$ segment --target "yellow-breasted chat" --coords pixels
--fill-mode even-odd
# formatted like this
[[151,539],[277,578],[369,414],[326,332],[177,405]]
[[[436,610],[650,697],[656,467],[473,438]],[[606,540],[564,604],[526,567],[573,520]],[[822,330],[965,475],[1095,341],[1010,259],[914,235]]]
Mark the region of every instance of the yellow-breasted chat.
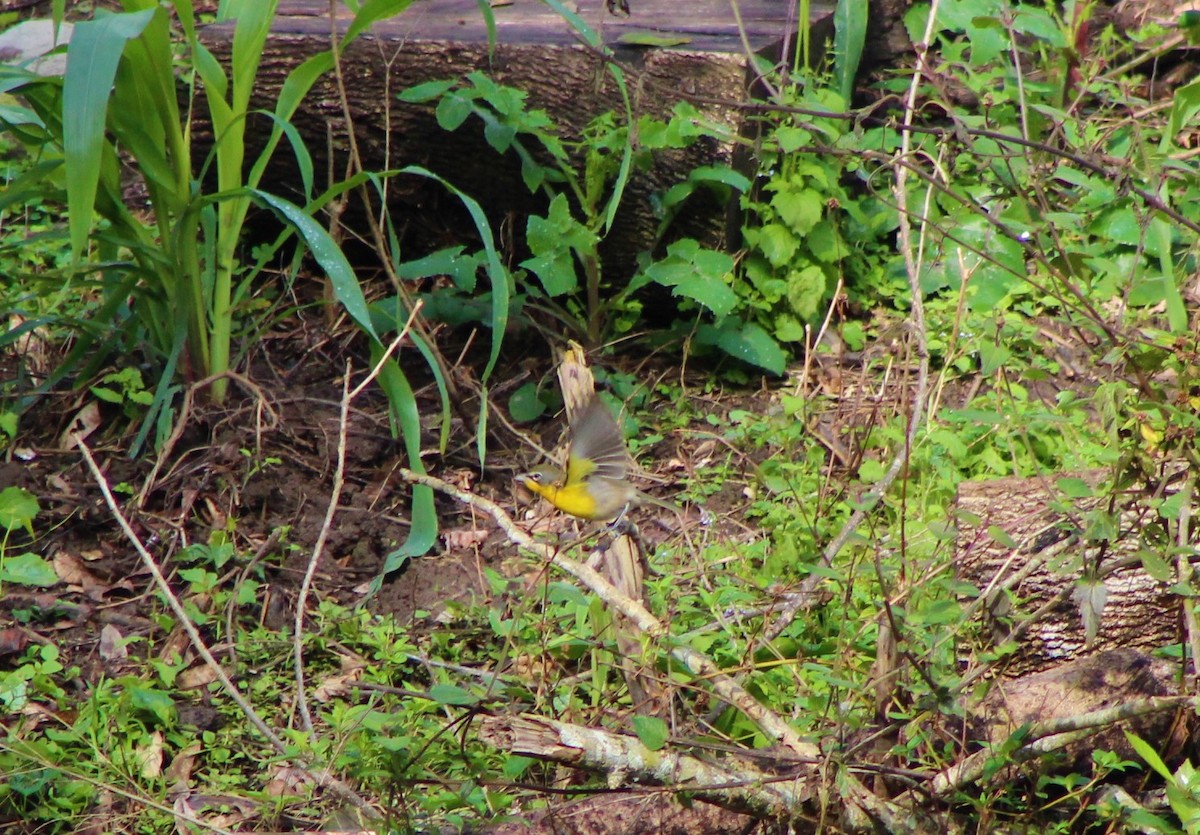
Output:
[[593,395],[569,427],[568,456],[565,470],[549,464],[541,465],[520,476],[520,481],[529,489],[565,513],[588,520],[609,521],[620,517],[627,507],[651,503],[678,512],[678,508],[642,492],[628,481],[629,459],[621,433],[612,415],[599,398]]

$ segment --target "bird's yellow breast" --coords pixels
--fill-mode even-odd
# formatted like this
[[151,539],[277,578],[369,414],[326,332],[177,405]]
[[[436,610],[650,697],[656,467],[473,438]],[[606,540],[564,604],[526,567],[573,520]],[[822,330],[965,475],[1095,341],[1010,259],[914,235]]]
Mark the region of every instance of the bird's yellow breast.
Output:
[[571,515],[589,520],[596,519],[599,515],[597,503],[586,482],[570,485],[561,486],[553,484],[543,484],[530,480],[523,480],[526,487],[546,500],[562,511]]

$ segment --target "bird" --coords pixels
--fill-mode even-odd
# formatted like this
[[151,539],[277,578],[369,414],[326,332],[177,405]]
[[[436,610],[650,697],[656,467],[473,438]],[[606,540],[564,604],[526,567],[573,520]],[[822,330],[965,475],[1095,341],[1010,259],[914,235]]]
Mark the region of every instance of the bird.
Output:
[[628,479],[629,459],[621,433],[612,415],[600,399],[593,395],[570,425],[566,470],[551,464],[540,465],[519,477],[524,486],[563,512],[590,521],[610,522],[621,519],[627,507],[651,504],[678,512],[680,508],[639,491]]

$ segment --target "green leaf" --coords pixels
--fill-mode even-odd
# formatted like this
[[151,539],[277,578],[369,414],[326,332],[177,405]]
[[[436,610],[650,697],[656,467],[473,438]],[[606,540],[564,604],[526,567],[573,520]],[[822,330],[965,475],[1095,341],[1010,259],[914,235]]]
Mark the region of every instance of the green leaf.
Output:
[[531,214],[527,220],[526,241],[533,256],[520,264],[535,273],[549,297],[558,297],[572,292],[579,286],[572,249],[583,258],[593,257],[599,239],[571,215],[566,196],[560,193],[553,199],[545,218]]
[[73,256],[78,259],[84,251],[92,222],[105,139],[105,126],[109,99],[118,65],[128,41],[139,36],[158,10],[153,8],[137,12],[105,15],[76,24],[68,47],[62,99],[63,137],[69,210],[68,215]]
[[729,355],[778,375],[782,374],[786,367],[787,356],[778,343],[760,326],[755,323],[740,323],[727,319],[721,326],[703,325],[697,329],[696,338],[699,343],[718,347]]
[[844,102],[849,103],[853,93],[854,85],[865,42],[871,3],[860,0],[838,0],[834,15],[834,84]]
[[675,34],[663,34],[650,31],[634,31],[624,31],[617,39],[620,44],[631,46],[656,47],[663,48],[677,46],[691,43],[691,38],[683,35]]
[[359,9],[343,37],[342,48],[374,23],[399,15],[411,5],[412,0],[366,0]]
[[537,386],[533,383],[526,383],[515,391],[509,399],[508,408],[511,418],[518,423],[526,423],[534,420],[542,415],[546,410],[546,406],[538,396]]
[[444,79],[421,83],[410,87],[398,94],[398,100],[409,103],[421,103],[437,99],[456,86],[458,82],[452,79]]
[[1059,490],[1063,492],[1066,497],[1075,499],[1088,498],[1094,496],[1094,490],[1088,482],[1082,479],[1075,477],[1063,477],[1056,480],[1055,484]]
[[770,204],[778,213],[780,217],[796,235],[805,236],[823,216],[825,200],[819,192],[811,189],[800,189],[787,188],[779,190],[772,198]]
[[1174,776],[1158,754],[1147,742],[1129,731],[1125,731],[1125,736],[1134,750],[1146,763],[1153,770],[1169,783],[1174,782]]
[[631,721],[633,729],[639,740],[648,748],[655,751],[661,750],[668,740],[670,735],[667,723],[659,717],[642,715],[635,715]]
[[1014,550],[1019,549],[1019,543],[1005,530],[999,526],[991,525],[987,530],[990,538],[995,542],[1006,548]]
[[477,272],[482,262],[482,257],[472,254],[466,254],[463,246],[454,246],[439,250],[422,258],[402,263],[397,268],[397,276],[405,281],[435,276],[450,276],[457,288],[466,292],[474,292],[477,282]]
[[302,208],[282,198],[257,189],[252,189],[248,192],[259,201],[273,209],[295,228],[314,258],[328,277],[335,296],[358,326],[376,341],[380,341],[370,321],[369,310],[358,279],[341,249],[325,229],[319,224]]
[[36,497],[30,491],[14,486],[9,486],[0,491],[0,527],[9,532],[19,527],[24,528],[32,535],[32,521],[40,510]]
[[175,705],[170,695],[158,689],[138,683],[130,683],[127,691],[132,706],[136,709],[151,714],[163,725],[171,724],[175,716]]
[[1157,581],[1165,583],[1171,582],[1174,577],[1174,573],[1165,559],[1158,553],[1150,549],[1140,549],[1137,553],[1148,576]]
[[43,558],[35,554],[27,552],[13,557],[6,557],[0,556],[0,581],[30,586],[46,587],[55,585],[59,580],[51,564]]
[[442,97],[435,109],[435,115],[439,126],[445,131],[454,131],[464,123],[474,110],[472,102],[460,93],[456,92]]
[[479,700],[474,694],[456,685],[444,684],[435,684],[429,688],[428,695],[432,700],[440,704],[454,706],[467,706],[476,704]]
[[729,285],[734,264],[732,257],[725,253],[701,247],[695,239],[684,239],[668,246],[667,256],[643,269],[644,279],[672,288],[674,295],[691,299],[705,307],[717,317],[723,317],[734,310],[738,302],[737,296]]

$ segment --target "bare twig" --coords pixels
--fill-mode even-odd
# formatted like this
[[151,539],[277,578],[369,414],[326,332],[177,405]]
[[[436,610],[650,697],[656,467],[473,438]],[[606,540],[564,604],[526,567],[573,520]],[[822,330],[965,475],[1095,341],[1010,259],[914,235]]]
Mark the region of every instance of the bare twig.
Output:
[[422,305],[419,300],[414,306],[405,325],[384,352],[369,373],[352,391],[349,387],[350,375],[349,363],[343,383],[343,394],[340,406],[337,460],[331,493],[325,516],[297,596],[294,621],[293,647],[294,667],[297,695],[297,704],[304,727],[307,731],[312,732],[314,728],[306,697],[303,652],[304,621],[307,597],[335,517],[344,483],[344,479],[349,410],[351,402],[374,380],[394,352],[408,335]]
[[149,493],[155,485],[159,471],[163,465],[170,457],[172,451],[188,425],[188,419],[196,393],[219,380],[231,379],[255,395],[261,408],[265,408],[272,418],[272,427],[278,423],[279,418],[261,389],[252,381],[234,371],[227,370],[199,380],[187,387],[181,407],[173,429],[158,456],[138,495],[137,508],[143,507]]

